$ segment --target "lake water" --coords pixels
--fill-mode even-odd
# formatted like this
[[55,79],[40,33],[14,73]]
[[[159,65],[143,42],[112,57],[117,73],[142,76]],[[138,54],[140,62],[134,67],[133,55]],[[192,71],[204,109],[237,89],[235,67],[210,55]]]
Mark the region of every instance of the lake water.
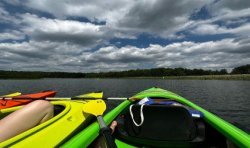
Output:
[[[129,97],[142,90],[155,86],[172,91],[188,99],[211,112],[215,113],[220,117],[232,123],[250,134],[250,81],[242,81],[208,80],[174,80],[152,79],[39,79],[37,80],[0,80],[0,94],[6,94],[18,91],[22,92],[23,94],[28,93],[38,92],[44,90],[57,90],[57,97],[62,97],[73,96],[88,92],[95,91],[103,90],[106,97]],[[119,103],[114,103],[110,102],[110,105],[113,105],[112,108]]]

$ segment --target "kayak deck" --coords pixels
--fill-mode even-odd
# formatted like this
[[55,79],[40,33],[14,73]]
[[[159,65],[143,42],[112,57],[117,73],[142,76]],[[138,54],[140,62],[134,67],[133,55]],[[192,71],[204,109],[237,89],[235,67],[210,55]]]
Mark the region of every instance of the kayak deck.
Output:
[[[82,109],[84,105],[88,102],[87,101],[82,101],[78,100],[74,101],[52,101],[52,104],[57,108],[60,110],[55,112],[57,115],[51,119],[31,129],[12,138],[1,143],[0,142],[0,147],[45,147],[43,146],[50,147],[55,147],[59,145],[61,143],[68,138],[69,138],[76,132],[80,130],[85,127],[92,117],[90,114],[83,113]],[[21,108],[21,106],[17,107],[15,107],[1,110],[1,118],[16,110]],[[61,112],[58,115],[57,112]]]

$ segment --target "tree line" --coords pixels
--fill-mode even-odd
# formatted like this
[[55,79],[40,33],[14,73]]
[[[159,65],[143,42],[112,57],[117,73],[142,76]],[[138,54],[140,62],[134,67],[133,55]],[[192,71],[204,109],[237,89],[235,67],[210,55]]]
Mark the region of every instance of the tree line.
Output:
[[163,68],[143,69],[129,70],[125,71],[115,72],[110,72],[88,73],[80,73],[58,72],[52,72],[26,71],[0,71],[0,78],[3,79],[15,78],[18,79],[25,79],[52,78],[112,78],[133,77],[156,77],[177,76],[193,76],[212,75],[216,75],[237,74],[250,74],[250,64],[246,65],[245,65],[234,68],[231,73],[228,73],[226,69],[216,70],[193,69],[179,68]]

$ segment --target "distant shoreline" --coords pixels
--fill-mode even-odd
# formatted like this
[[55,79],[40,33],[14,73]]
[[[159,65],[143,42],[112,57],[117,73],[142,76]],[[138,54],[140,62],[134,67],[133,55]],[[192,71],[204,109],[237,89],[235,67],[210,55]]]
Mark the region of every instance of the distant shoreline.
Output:
[[165,79],[183,79],[194,80],[192,79],[199,80],[250,80],[250,74],[234,74],[230,75],[211,75],[195,76],[169,76],[162,78]]
[[30,80],[47,79],[159,79],[176,80],[250,80],[250,74],[232,74],[230,75],[210,75],[192,76],[171,76],[153,77],[116,77],[111,78],[109,77],[105,78],[93,77],[87,78],[89,77],[83,78],[77,78],[71,77],[59,78],[61,77],[55,78],[57,77],[51,78],[26,78],[0,78],[0,80]]
[[160,79],[177,80],[250,80],[250,74],[234,74],[230,75],[209,75],[193,76],[171,76],[155,77],[127,77],[125,78],[132,79],[136,78],[139,79]]
[[193,69],[181,68],[163,68],[141,69],[135,69],[123,71],[96,72],[87,73],[81,72],[55,72],[33,71],[8,71],[0,70],[0,79],[32,79],[55,78],[93,78],[106,79],[104,78],[113,79],[111,78],[118,79],[128,79],[132,78],[143,79],[182,79],[213,80],[250,80],[250,64],[234,68],[229,74],[226,69],[216,70]]

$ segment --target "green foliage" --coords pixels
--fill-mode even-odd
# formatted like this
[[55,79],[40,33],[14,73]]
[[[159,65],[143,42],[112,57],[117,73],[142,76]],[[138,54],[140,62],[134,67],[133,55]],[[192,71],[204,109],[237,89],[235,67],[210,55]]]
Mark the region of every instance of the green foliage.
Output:
[[[7,79],[11,78],[18,79],[29,79],[50,78],[112,78],[133,77],[168,77],[191,76],[196,76],[217,75],[224,75],[228,74],[226,70],[227,69],[215,70],[191,69],[181,68],[180,68],[155,68],[151,69],[140,69],[124,71],[116,72],[111,72],[89,73],[79,73],[57,72],[37,72],[39,71],[34,72],[14,71],[0,71],[0,79]],[[250,73],[250,65],[246,65],[244,66],[238,67],[234,69],[232,73],[240,74],[243,73]]]
[[191,76],[210,75],[222,75],[227,74],[227,72],[224,68],[224,70],[216,71],[206,70],[200,69],[196,69],[190,70],[192,69],[178,68],[173,68],[175,69],[169,68],[156,68],[152,69],[142,69],[132,70],[117,72],[110,72],[102,73],[104,72],[98,73],[86,73],[86,77],[93,78],[97,77],[102,78],[111,78],[130,77],[157,77],[174,76]]
[[240,66],[233,69],[231,73],[234,74],[250,74],[250,64],[248,64],[246,65]]
[[7,79],[11,78],[18,79],[31,79],[48,78],[81,78],[85,77],[85,74],[83,73],[74,73],[58,72],[32,72],[16,71],[0,71],[0,78],[3,79]]

